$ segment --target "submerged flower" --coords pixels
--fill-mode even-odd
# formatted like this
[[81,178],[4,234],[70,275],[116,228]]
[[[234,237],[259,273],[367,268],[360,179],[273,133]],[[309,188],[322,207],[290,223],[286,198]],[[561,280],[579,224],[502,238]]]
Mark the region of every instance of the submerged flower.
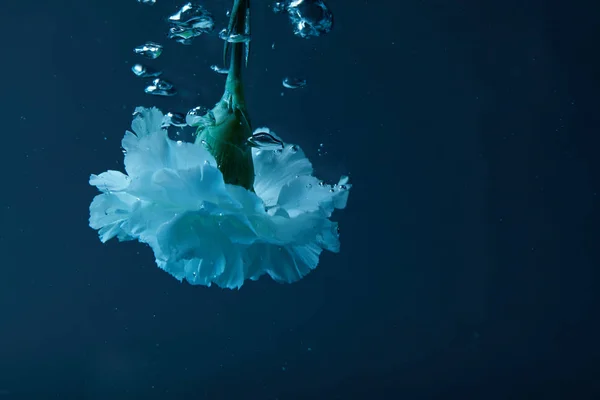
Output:
[[[170,140],[163,128],[163,115],[157,108],[136,110],[131,132],[127,132],[122,142],[125,153],[125,174],[114,170],[91,176],[90,183],[104,193],[95,197],[90,207],[90,226],[98,231],[103,242],[115,237],[121,240],[137,240],[147,244],[153,249],[157,265],[178,279],[192,284],[209,286],[213,283],[225,288],[240,288],[246,279],[256,280],[265,273],[278,282],[295,282],[317,266],[322,250],[339,251],[337,224],[329,219],[334,209],[345,207],[350,186],[344,176],[335,186],[325,185],[312,176],[312,166],[298,146],[290,145],[274,150],[255,149],[250,140],[252,130],[245,103],[241,75],[242,65],[247,61],[248,43],[225,43],[225,56],[230,53],[231,58],[224,94],[214,108],[198,121],[196,144]],[[249,0],[234,0],[228,30],[230,34],[249,34]]]
[[127,132],[122,142],[125,153],[125,174],[111,170],[91,177],[89,182],[103,193],[95,197],[90,207],[90,226],[98,231],[103,242],[115,237],[121,240],[137,240],[147,244],[153,249],[158,266],[180,280],[184,279],[193,284],[209,286],[213,283],[225,288],[240,288],[246,279],[256,280],[265,273],[278,282],[295,282],[316,267],[322,250],[339,251],[338,224],[329,220],[334,208],[345,208],[350,186],[344,176],[335,186],[325,185],[312,175],[312,165],[296,145],[288,145],[278,150],[251,149],[255,175],[253,191],[238,185],[226,183],[213,155],[203,145],[172,141],[161,127],[163,115],[159,110],[138,108],[132,126],[133,132]]

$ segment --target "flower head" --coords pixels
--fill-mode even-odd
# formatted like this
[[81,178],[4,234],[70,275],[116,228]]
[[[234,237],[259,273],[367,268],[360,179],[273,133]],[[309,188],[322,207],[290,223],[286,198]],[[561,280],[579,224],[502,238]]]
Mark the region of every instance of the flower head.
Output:
[[214,156],[204,147],[197,144],[172,141],[161,127],[163,116],[160,110],[137,108],[132,126],[133,132],[126,132],[122,145],[125,151],[125,174],[112,170],[91,177],[89,183],[103,192],[95,197],[90,207],[90,226],[98,231],[103,242],[115,237],[121,240],[137,240],[147,244],[153,249],[158,266],[180,280],[186,279],[190,284],[211,286],[212,282],[223,288],[240,288],[246,279],[256,280],[265,273],[278,282],[295,282],[316,267],[322,250],[339,251],[337,224],[329,219],[334,209],[345,207],[350,187],[345,176],[334,186],[323,184],[312,175],[312,165],[297,146],[287,145],[281,150],[250,149],[255,174],[253,191],[225,181]]

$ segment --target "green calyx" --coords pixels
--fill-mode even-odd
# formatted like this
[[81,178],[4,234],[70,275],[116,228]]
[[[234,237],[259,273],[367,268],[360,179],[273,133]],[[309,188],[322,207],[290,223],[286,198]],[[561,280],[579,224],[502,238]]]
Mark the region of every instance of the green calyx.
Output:
[[[215,157],[218,167],[222,173],[225,183],[241,186],[249,190],[253,190],[254,178],[254,168],[251,150],[248,141],[252,134],[252,130],[245,104],[241,73],[247,43],[225,43],[225,58],[230,51],[229,69],[223,97],[213,109],[214,124],[198,127],[196,143],[204,145],[211,154]],[[229,33],[241,33],[249,35],[249,0],[235,0],[231,15],[229,26]]]
[[254,178],[254,168],[252,159],[251,148],[247,143],[248,138],[253,134],[244,109],[235,106],[232,108],[222,99],[212,111],[216,121],[215,125],[210,126],[199,129],[196,142],[203,144],[215,158],[219,169],[222,173],[225,183],[241,186],[249,190],[253,190]]

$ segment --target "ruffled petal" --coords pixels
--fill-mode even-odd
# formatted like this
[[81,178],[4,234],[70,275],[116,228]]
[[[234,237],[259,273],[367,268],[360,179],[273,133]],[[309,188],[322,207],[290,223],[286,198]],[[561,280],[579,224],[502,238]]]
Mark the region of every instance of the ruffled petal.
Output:
[[303,152],[298,146],[292,145],[286,145],[284,149],[274,150],[265,150],[253,149],[253,157],[255,172],[255,176],[254,189],[256,193],[264,202],[267,207],[274,206],[277,202],[278,197],[280,192],[283,187],[297,176],[311,175],[313,170],[311,163],[305,156]]
[[126,132],[125,136],[122,141],[122,146],[125,152],[125,156],[124,163],[127,174],[133,179],[137,178],[145,173],[152,172],[165,167],[170,154],[168,154],[169,148],[166,133],[159,131],[140,137],[139,137],[130,132]]
[[93,200],[90,206],[90,212],[89,225],[94,229],[99,230],[100,239],[103,243],[112,238],[117,237],[121,240],[131,240],[133,237],[124,227],[128,222],[132,212],[139,206],[138,200],[134,197],[126,193],[104,193],[106,194],[97,195]]
[[164,115],[158,108],[154,107],[151,108],[137,107],[133,113],[134,117],[131,127],[137,137],[141,138],[158,131],[161,130]]
[[333,186],[324,184],[311,176],[299,176],[288,183],[281,189],[276,206],[283,207],[292,218],[303,213],[320,210],[325,217],[329,217],[335,208],[344,208],[348,194],[349,185],[337,185]]
[[313,169],[311,164],[299,147],[295,145],[288,145],[282,150],[254,150],[253,153],[256,175],[254,188],[256,193],[263,201],[268,208],[272,208],[271,213],[277,213],[282,207],[292,218],[304,212],[309,212],[320,210],[329,218],[335,207],[339,209],[345,208],[350,187],[347,177],[342,177],[338,183],[333,186],[323,183],[312,175]]
[[264,267],[250,271],[249,279],[256,280],[261,276],[266,273],[275,281],[281,283],[292,283],[298,281],[309,273],[317,266],[319,255],[323,250],[315,244],[311,244],[303,246],[275,247],[262,243],[252,247],[249,251]]
[[189,283],[210,286],[213,282],[224,288],[240,288],[246,278],[242,256],[243,246],[238,246],[219,228],[220,218],[205,212],[191,212],[176,218],[163,226],[157,234],[158,248],[154,248],[157,261],[163,269],[179,279],[186,279]]
[[91,174],[89,181],[89,184],[97,187],[100,191],[105,192],[122,191],[126,189],[129,185],[131,180],[128,176],[118,171],[109,170],[98,175]]
[[122,141],[122,146],[125,151],[125,168],[129,176],[133,178],[140,176],[146,173],[156,171],[162,168],[185,169],[193,168],[207,163],[216,165],[214,157],[202,146],[169,139],[166,129],[161,129],[162,113],[154,108],[153,111],[138,111],[132,126],[135,134],[127,131]]

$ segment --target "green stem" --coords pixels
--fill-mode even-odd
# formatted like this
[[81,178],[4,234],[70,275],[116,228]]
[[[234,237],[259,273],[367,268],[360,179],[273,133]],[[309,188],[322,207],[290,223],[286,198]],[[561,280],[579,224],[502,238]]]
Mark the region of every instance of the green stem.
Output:
[[[224,55],[224,59],[230,51],[229,71],[226,82],[226,92],[233,97],[233,102],[239,106],[245,107],[242,79],[242,67],[244,63],[244,47],[248,44],[244,43],[233,43],[225,42]],[[228,30],[228,34],[246,34],[246,25],[248,22],[249,14],[250,0],[234,0],[234,4],[230,16],[230,20]]]
[[[253,190],[254,170],[251,147],[247,143],[247,139],[252,135],[252,131],[245,104],[242,81],[242,67],[244,63],[244,49],[245,43],[234,43],[226,42],[224,48],[224,59],[230,54],[229,70],[223,96],[212,111],[215,121],[214,125],[199,128],[196,142],[205,145],[217,162],[217,166],[222,173],[225,183],[241,186],[249,190]],[[249,0],[234,0],[228,30],[228,34],[248,34]]]

